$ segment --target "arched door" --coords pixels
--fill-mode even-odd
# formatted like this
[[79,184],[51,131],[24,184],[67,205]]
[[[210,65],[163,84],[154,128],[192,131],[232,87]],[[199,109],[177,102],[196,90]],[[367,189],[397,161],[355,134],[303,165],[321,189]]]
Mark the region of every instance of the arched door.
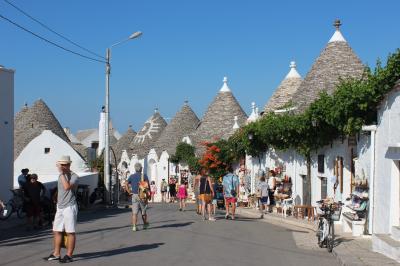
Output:
[[157,168],[156,161],[153,159],[151,159],[148,164],[148,170],[147,168],[148,177],[150,182],[154,180],[157,185]]

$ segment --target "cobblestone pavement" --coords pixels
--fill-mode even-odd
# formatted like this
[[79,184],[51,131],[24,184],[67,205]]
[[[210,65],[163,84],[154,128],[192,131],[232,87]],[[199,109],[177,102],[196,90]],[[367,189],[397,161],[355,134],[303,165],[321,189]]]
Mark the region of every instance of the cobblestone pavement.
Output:
[[[334,248],[333,253],[341,265],[354,266],[359,266],[363,265],[372,266],[399,265],[397,262],[381,254],[372,251],[372,247],[371,240],[368,236],[356,238],[348,234],[341,234],[339,229],[335,230],[340,234],[337,238],[338,240],[338,245]],[[280,215],[274,213],[266,215],[264,219],[260,220],[267,223],[272,224],[291,229],[293,233],[293,238],[297,246],[302,249],[318,251],[322,250],[318,246],[316,242],[315,232],[317,227],[316,223],[305,221],[307,220],[295,219],[291,217],[284,218]],[[248,217],[256,218],[260,216],[259,212],[255,209],[239,208],[238,211],[241,215]]]

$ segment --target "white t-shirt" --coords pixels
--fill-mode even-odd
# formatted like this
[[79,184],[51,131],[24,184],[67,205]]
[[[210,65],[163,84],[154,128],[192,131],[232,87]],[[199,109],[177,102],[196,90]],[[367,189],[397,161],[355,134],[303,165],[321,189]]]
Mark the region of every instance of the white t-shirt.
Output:
[[258,185],[258,189],[260,192],[260,197],[266,197],[268,196],[268,192],[269,184],[265,181],[261,181]]
[[275,187],[276,185],[276,178],[272,176],[270,178],[269,176],[268,183],[269,187],[272,191]]

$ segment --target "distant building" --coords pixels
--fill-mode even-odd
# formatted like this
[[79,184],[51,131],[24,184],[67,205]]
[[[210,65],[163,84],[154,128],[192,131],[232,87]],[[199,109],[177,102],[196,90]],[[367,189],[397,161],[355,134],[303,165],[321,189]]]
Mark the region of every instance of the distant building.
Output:
[[[99,126],[98,128],[79,130],[74,136],[69,130],[67,134],[72,135],[71,142],[75,143],[74,139],[79,143],[88,148],[96,149],[98,157],[103,152],[105,143],[105,114],[103,110],[100,114]],[[110,120],[109,129],[110,145],[114,145],[121,138],[121,134],[114,128]]]
[[225,76],[223,80],[223,85],[211,104],[210,104],[199,125],[195,132],[190,136],[190,140],[195,144],[197,153],[201,154],[205,150],[201,143],[205,142],[211,142],[220,139],[227,139],[232,136],[235,130],[233,127],[236,121],[239,126],[244,125],[248,117],[244,111],[228,86],[228,80]]
[[85,159],[86,148],[83,145],[71,143],[68,137],[57,119],[44,101],[40,99],[30,107],[26,105],[15,115],[14,122],[15,127],[14,132],[14,177],[13,186],[18,188],[18,183],[17,179],[22,168],[28,168],[31,173],[36,173],[42,183],[53,183],[52,186],[56,186],[55,182],[57,181],[59,173],[56,167],[56,161],[63,155],[70,155],[72,162],[71,169],[80,176],[80,184],[89,184],[91,190],[97,187],[98,178],[98,174],[90,172]]
[[296,69],[296,64],[293,60],[290,64],[290,70],[284,79],[280,84],[265,106],[264,111],[265,113],[282,109],[290,109],[291,105],[295,105],[295,101],[292,96],[296,93],[302,82],[302,78]]
[[[151,179],[155,182],[158,188],[160,188],[162,179],[168,180],[168,177],[172,175],[177,174],[173,164],[169,162],[170,157],[175,154],[177,145],[185,140],[184,138],[193,133],[199,124],[199,120],[197,116],[186,101],[179,112],[177,112],[175,116],[163,131],[160,137],[149,152],[147,159],[147,173]],[[160,193],[156,194],[156,200],[161,200]]]
[[14,125],[13,121],[14,105],[14,70],[4,68],[3,66],[0,66],[0,137],[0,145],[1,149],[0,156],[0,200],[7,200],[11,195],[10,191],[8,190],[12,188],[13,164],[13,154],[14,144],[13,137]]

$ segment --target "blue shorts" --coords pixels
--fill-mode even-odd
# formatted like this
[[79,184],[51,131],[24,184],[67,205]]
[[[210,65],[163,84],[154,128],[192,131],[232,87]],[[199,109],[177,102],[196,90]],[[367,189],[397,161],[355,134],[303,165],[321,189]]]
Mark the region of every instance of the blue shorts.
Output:
[[268,196],[266,197],[262,197],[260,198],[260,202],[263,204],[267,204],[268,202]]

